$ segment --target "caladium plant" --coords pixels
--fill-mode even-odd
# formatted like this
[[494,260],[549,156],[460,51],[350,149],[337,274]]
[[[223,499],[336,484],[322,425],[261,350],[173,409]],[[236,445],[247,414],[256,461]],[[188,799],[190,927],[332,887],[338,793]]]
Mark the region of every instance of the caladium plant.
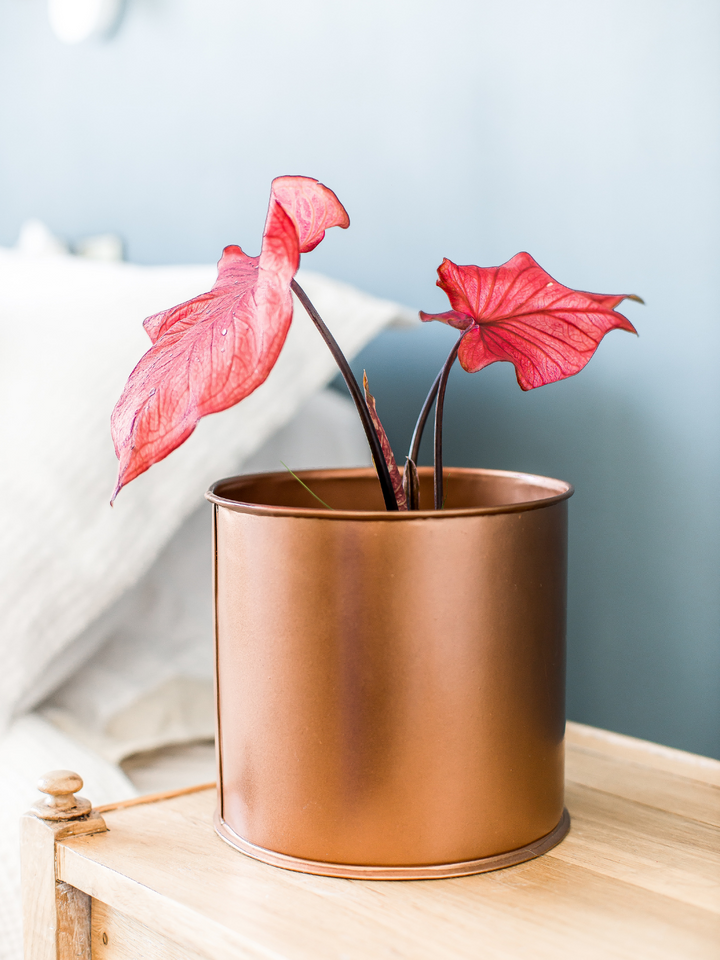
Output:
[[113,500],[123,486],[170,453],[190,436],[200,418],[239,403],[265,381],[280,354],[292,319],[292,291],[297,296],[335,357],[362,420],[388,511],[419,509],[416,465],[425,424],[435,404],[435,509],[443,508],[442,419],[448,377],[456,358],[467,372],[475,372],[499,360],[513,363],[521,389],[528,390],[574,375],[586,365],[606,333],[615,328],[636,332],[630,321],[615,309],[623,299],[641,299],[633,295],[602,295],[571,289],[557,282],[524,252],[499,267],[458,266],[445,258],[438,269],[437,285],[447,293],[452,310],[438,314],[419,313],[423,321],[438,320],[462,331],[426,397],[415,428],[404,470],[399,470],[365,378],[362,391],[333,336],[294,277],[302,254],[315,249],[331,226],[349,227],[349,217],[333,191],[312,178],[292,176],[274,179],[259,257],[250,257],[237,246],[226,246],[218,265],[218,280],[209,292],[144,320],[152,345],[131,374],[111,417],[111,427],[120,469]]

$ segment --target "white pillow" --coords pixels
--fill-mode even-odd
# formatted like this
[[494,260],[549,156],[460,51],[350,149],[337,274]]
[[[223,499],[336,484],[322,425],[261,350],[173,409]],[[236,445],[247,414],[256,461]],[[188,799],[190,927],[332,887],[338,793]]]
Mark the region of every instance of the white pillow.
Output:
[[[196,506],[209,483],[232,472],[293,416],[301,404],[336,375],[335,363],[310,321],[299,307],[277,366],[259,390],[235,408],[204,419],[186,444],[122,491],[112,511],[107,503],[116,477],[116,463],[109,432],[109,415],[133,366],[149,345],[141,324],[143,317],[209,289],[215,278],[214,266],[152,267],[90,261],[68,256],[35,257],[0,249],[0,608],[2,672],[0,676],[0,728],[10,716],[39,702],[78,666],[100,640],[85,633],[86,647],[71,644],[147,570],[164,545]],[[409,317],[405,309],[317,275],[301,272],[298,278],[350,357],[389,323]]]
[[[93,639],[79,638],[80,649],[103,644],[42,706],[43,715],[68,734],[114,763],[136,752],[214,736],[213,659],[211,565],[211,507],[204,501],[177,530],[146,574],[87,630]],[[371,462],[366,440],[353,404],[334,390],[322,390],[305,402],[292,420],[243,465],[243,473],[282,469],[281,461],[294,470],[322,467],[365,466]]]

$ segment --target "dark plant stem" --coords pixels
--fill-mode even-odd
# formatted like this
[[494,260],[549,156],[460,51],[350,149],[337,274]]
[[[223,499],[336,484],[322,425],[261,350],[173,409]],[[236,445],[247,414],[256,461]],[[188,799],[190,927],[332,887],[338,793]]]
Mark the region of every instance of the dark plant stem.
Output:
[[419,479],[416,464],[410,458],[406,458],[406,464],[403,476],[403,490],[405,494],[407,506],[408,510],[420,510],[419,491]]
[[337,364],[354,402],[364,428],[380,483],[385,504],[387,511],[398,510],[398,505],[393,489],[388,467],[363,394],[340,347],[304,291],[293,278],[291,285],[292,289],[319,331],[331,352]]
[[436,397],[442,374],[442,369],[435,379],[425,400],[413,433],[408,458],[417,464],[421,442],[425,426],[433,403]]
[[461,341],[465,333],[463,333],[456,342],[444,364],[437,381],[438,385],[435,409],[434,440],[434,510],[442,510],[444,505],[443,486],[443,462],[442,443],[443,413],[445,394],[449,376],[452,367],[456,359]]

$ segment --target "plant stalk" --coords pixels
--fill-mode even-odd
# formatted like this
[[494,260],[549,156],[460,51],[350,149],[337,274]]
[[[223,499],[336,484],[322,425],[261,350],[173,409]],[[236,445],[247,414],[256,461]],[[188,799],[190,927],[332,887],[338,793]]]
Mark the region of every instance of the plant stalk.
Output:
[[432,405],[436,397],[442,374],[442,369],[435,379],[425,400],[414,430],[408,455],[408,459],[412,460],[414,464],[418,464],[419,451],[424,430]]
[[293,278],[291,287],[322,336],[331,352],[337,364],[357,409],[366,435],[380,483],[385,504],[387,511],[398,511],[398,505],[393,489],[388,467],[363,394],[351,370],[348,362],[337,342],[300,285]]
[[436,382],[438,383],[435,411],[434,436],[434,510],[443,510],[444,499],[443,490],[443,461],[442,438],[444,399],[450,371],[456,359],[461,341],[465,334],[465,330],[456,342],[446,360]]
[[403,476],[403,490],[405,494],[407,506],[408,510],[420,510],[419,491],[419,479],[416,464],[410,458],[406,458],[406,464]]

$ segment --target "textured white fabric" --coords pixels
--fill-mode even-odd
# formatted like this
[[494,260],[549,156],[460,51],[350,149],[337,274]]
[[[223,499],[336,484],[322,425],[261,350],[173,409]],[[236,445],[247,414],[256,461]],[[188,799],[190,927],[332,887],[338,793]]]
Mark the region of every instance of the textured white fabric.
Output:
[[[165,744],[214,736],[214,716],[212,685],[212,624],[210,560],[210,507],[204,501],[175,533],[146,574],[88,629],[92,640],[81,642],[81,647],[104,644],[48,702],[44,709],[53,722],[33,713],[15,721],[0,740],[0,820],[6,825],[0,836],[0,960],[22,960],[18,821],[36,795],[35,786],[38,776],[48,769],[67,768],[79,771],[86,782],[83,792],[97,805],[134,796],[135,788],[114,763],[132,752]],[[309,398],[286,426],[276,433],[243,466],[244,473],[278,469],[281,459],[293,469],[366,464],[369,460],[365,438],[351,402],[329,389]]]
[[[116,476],[116,462],[109,434],[108,417],[129,372],[149,344],[140,323],[145,316],[207,290],[215,279],[215,267],[151,267],[86,261],[68,256],[30,257],[4,249],[0,253],[0,607],[0,729],[12,714],[30,709],[72,673],[102,639],[87,628],[146,571],[173,534],[198,505],[203,492],[212,481],[231,473],[294,415],[298,407],[336,374],[335,362],[308,318],[299,306],[279,362],[264,385],[238,407],[204,419],[186,444],[123,490],[111,511],[108,501]],[[405,309],[317,275],[301,272],[298,278],[350,357],[389,323],[409,317]]]
[[[69,734],[116,762],[138,751],[214,736],[210,504],[204,503],[196,509],[166,545],[149,571],[92,626],[93,643],[80,642],[85,647],[102,640],[103,646],[43,705],[43,713]],[[293,469],[370,465],[370,454],[353,404],[333,390],[324,390],[307,400],[292,420],[243,465],[242,473],[282,469],[281,461]]]
[[[239,469],[276,469],[280,458],[294,468],[367,462],[367,453],[346,401],[331,392],[313,396],[336,372],[331,356],[302,310],[298,310],[284,351],[269,381],[241,406],[203,421],[185,446],[122,492],[113,511],[107,506],[117,467],[109,435],[109,414],[130,369],[148,345],[141,323],[144,316],[210,288],[215,267],[142,267],[88,262],[65,255],[31,256],[0,249],[0,649],[4,668],[0,678],[0,727],[14,713],[38,703],[90,658],[88,664],[52,703],[67,728],[84,726],[84,745],[36,713],[20,717],[0,737],[0,815],[6,827],[0,838],[0,960],[21,960],[18,818],[32,799],[38,774],[62,766],[81,771],[88,794],[96,805],[134,795],[134,787],[108,757],[123,757],[131,748],[196,735],[206,729],[210,708],[207,663],[209,613],[197,591],[178,606],[185,576],[200,582],[209,538],[201,495],[210,482]],[[413,323],[410,312],[319,276],[301,273],[299,278],[350,357],[389,323]]]
[[[51,768],[69,768],[79,771],[85,780],[84,792],[96,805],[133,796],[135,789],[114,763],[135,751],[213,735],[211,567],[210,562],[210,507],[204,501],[177,530],[146,574],[89,628],[90,639],[80,638],[80,649],[104,644],[45,705],[45,718],[33,713],[15,721],[0,741],[0,819],[7,826],[0,836],[0,960],[21,960],[20,897],[18,819],[32,801],[38,776]],[[276,433],[243,466],[243,473],[279,469],[281,460],[294,469],[368,464],[370,455],[353,404],[334,391],[324,390],[307,400],[287,425]]]
[[40,795],[36,786],[39,775],[54,768],[81,771],[84,782],[83,795],[89,797],[95,806],[136,796],[137,791],[119,768],[78,744],[38,716],[30,715],[16,720],[0,739],[0,818],[3,827],[0,833],[0,960],[22,960],[21,896],[20,887],[19,829],[20,817]]

